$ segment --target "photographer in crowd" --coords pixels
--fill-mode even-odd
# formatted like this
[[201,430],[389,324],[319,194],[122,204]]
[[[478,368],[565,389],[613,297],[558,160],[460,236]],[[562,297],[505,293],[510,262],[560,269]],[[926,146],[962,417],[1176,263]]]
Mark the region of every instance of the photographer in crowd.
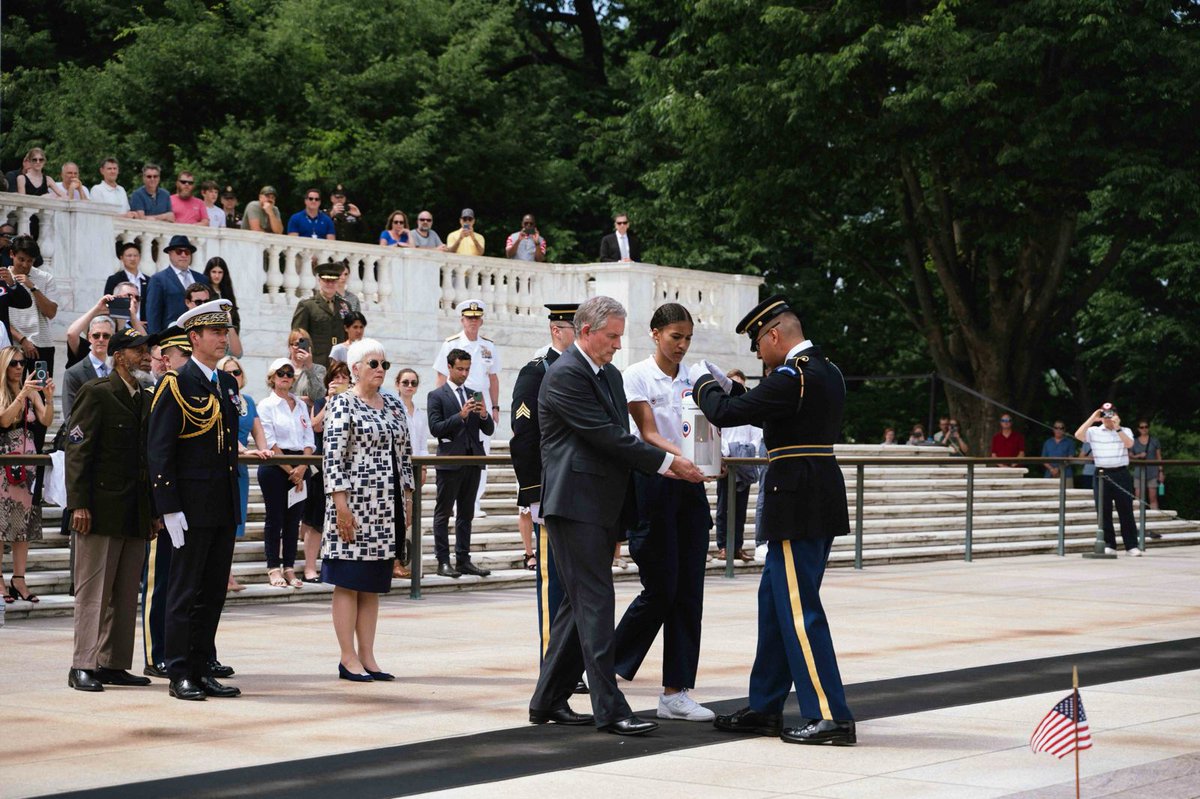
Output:
[[949,417],[942,417],[939,421],[939,430],[933,436],[933,444],[949,448],[952,455],[966,456],[969,452],[968,445],[961,435],[959,425],[956,419]]
[[1099,509],[1106,542],[1106,554],[1116,554],[1115,532],[1112,517],[1114,503],[1119,517],[1123,542],[1128,556],[1139,557],[1144,553],[1139,547],[1138,532],[1132,509],[1134,487],[1129,469],[1129,450],[1134,444],[1132,430],[1120,426],[1120,417],[1110,402],[1095,411],[1073,434],[1077,440],[1090,444],[1096,467],[1094,491],[1099,492],[1103,483],[1103,504]]

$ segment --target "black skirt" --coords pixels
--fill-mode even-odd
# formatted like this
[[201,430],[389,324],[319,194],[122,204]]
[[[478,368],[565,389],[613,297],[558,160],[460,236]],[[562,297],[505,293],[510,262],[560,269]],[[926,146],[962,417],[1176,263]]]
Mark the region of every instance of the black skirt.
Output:
[[342,588],[350,590],[383,594],[389,593],[391,586],[394,558],[382,560],[362,560],[322,558],[321,581]]

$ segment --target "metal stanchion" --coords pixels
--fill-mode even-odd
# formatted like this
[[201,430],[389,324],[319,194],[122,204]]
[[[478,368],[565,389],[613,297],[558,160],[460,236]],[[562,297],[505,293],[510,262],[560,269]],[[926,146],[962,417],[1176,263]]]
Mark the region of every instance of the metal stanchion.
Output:
[[1097,467],[1094,477],[1094,484],[1096,488],[1097,526],[1097,535],[1093,551],[1083,553],[1083,558],[1110,559],[1116,559],[1116,554],[1105,554],[1106,544],[1104,530],[1104,486],[1105,470]]
[[[410,599],[418,600],[422,599],[421,591],[422,561],[423,552],[422,547],[422,486],[417,486],[413,496],[412,519],[409,548],[410,554]],[[419,470],[421,466],[416,466],[415,469]]]
[[967,463],[967,481],[965,533],[965,562],[972,562],[973,535],[974,463]]
[[1141,468],[1139,479],[1141,489],[1140,494],[1139,527],[1139,549],[1145,551],[1146,527],[1146,509],[1148,501],[1147,484],[1147,468]]
[[1059,465],[1059,514],[1057,554],[1060,556],[1065,556],[1066,501],[1066,471],[1069,467],[1065,464]]
[[864,465],[860,463],[856,467],[856,510],[855,533],[855,569],[861,570],[863,566],[863,522],[864,500]]
[[728,579],[734,579],[735,575],[734,565],[736,546],[736,475],[735,477],[736,467],[727,470],[724,489],[726,501],[725,505],[726,511],[726,560],[724,577]]

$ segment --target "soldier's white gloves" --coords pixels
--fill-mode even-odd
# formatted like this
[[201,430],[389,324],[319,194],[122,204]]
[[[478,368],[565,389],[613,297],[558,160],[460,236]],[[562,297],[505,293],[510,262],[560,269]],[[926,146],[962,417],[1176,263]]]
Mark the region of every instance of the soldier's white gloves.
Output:
[[173,547],[177,549],[182,547],[185,542],[184,533],[188,528],[188,524],[185,516],[183,512],[164,513],[163,519],[163,523],[169,534]]
[[724,392],[729,393],[732,383],[731,379],[727,377],[718,367],[703,359],[690,366],[688,376],[690,381],[693,385],[703,376],[710,375],[715,378]]

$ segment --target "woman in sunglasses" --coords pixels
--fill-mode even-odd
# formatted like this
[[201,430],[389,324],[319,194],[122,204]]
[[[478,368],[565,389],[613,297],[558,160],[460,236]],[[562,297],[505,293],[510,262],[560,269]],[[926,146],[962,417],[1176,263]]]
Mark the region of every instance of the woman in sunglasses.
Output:
[[379,595],[389,592],[398,541],[405,533],[414,485],[408,424],[400,398],[379,392],[390,366],[380,342],[365,338],[351,345],[348,355],[354,385],[329,401],[325,419],[323,465],[328,502],[322,551],[321,581],[334,585],[332,612],[334,629],[340,649],[339,678],[356,682],[389,681],[395,677],[381,669],[375,657],[374,645],[379,609]]
[[24,170],[17,178],[16,185],[13,190],[18,193],[34,196],[50,195],[65,199],[67,194],[60,189],[55,182],[44,174],[44,170],[47,160],[44,152],[41,148],[35,147],[28,151],[24,160],[26,166]]
[[415,247],[408,230],[407,215],[402,211],[396,210],[389,216],[384,230],[379,233],[379,245],[387,247]]
[[[237,382],[239,394],[238,408],[239,412],[238,428],[239,454],[267,459],[272,454],[266,442],[265,435],[255,402],[252,397],[244,393],[245,381],[244,371],[239,361],[233,356],[225,356],[217,362],[216,368],[232,375]],[[247,465],[239,463],[238,468],[242,523],[237,526],[236,535],[239,539],[244,536],[248,508],[249,486],[249,474]],[[227,590],[237,592],[245,589],[236,581],[231,571],[228,582]],[[254,447],[250,446],[252,440]]]
[[[395,383],[403,404],[407,419],[413,455],[425,456],[429,454],[428,450],[429,428],[426,407],[417,405],[416,396],[420,383],[419,375],[412,367],[399,370]],[[406,579],[412,575],[407,559],[398,557],[393,572],[394,577]],[[425,467],[421,467],[415,474],[416,490],[419,491],[425,482]]]
[[[54,386],[51,379],[44,386],[35,378],[24,379],[25,357],[19,348],[9,346],[0,350],[0,453],[7,454],[32,454],[35,450],[31,426],[37,423],[49,428],[54,418],[53,398]],[[38,602],[39,598],[30,591],[24,577],[30,542],[42,538],[40,509],[33,505],[32,486],[33,468],[25,464],[11,464],[0,469],[0,540],[11,546],[13,557],[13,575],[6,589],[0,576],[0,591],[4,591],[4,602],[10,603],[16,600]]]
[[[294,572],[300,523],[304,508],[304,499],[293,503],[289,494],[305,485],[307,467],[302,464],[262,465],[258,467],[257,474],[265,505],[264,544],[270,586],[300,588],[304,585]],[[259,403],[258,409],[267,445],[275,455],[312,455],[315,446],[314,435],[307,405],[291,392],[297,372],[288,359],[278,358],[268,368],[267,383],[273,393]]]

